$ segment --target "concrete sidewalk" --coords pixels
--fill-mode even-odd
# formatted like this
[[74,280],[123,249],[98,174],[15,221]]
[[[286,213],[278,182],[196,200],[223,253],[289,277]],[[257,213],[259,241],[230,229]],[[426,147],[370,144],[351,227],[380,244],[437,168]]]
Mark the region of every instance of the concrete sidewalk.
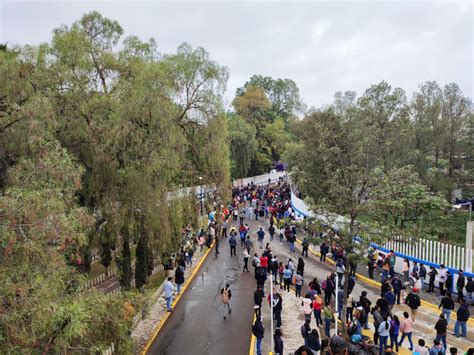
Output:
[[[285,353],[288,354],[295,351],[303,342],[300,332],[300,328],[304,321],[304,317],[301,308],[301,301],[292,294],[282,290],[281,293],[284,299],[282,317],[282,325],[283,339],[285,343]],[[434,326],[439,317],[439,313],[427,308],[421,308],[414,329],[414,339],[423,338],[430,347],[436,334]],[[313,254],[309,253],[309,258],[304,258],[305,264],[305,280],[302,291],[303,296],[307,290],[307,284],[316,276],[320,283],[334,269],[332,265],[321,263],[317,257]],[[289,253],[289,245],[285,242],[281,245],[278,238],[270,243],[273,253],[277,255],[280,262],[286,263],[289,257],[293,259],[296,265],[298,259],[301,255],[301,246],[297,244],[297,252],[293,253]],[[449,346],[454,346],[461,350],[466,351],[474,342],[474,329],[468,327],[468,339],[455,338],[452,334],[455,321],[451,320],[449,325],[447,341]],[[353,293],[355,300],[358,300],[363,289],[368,292],[368,296],[374,305],[380,293],[380,289],[372,285],[364,283],[358,278]],[[262,343],[262,348],[263,352],[272,351],[271,346],[270,313],[268,302],[265,302],[263,309],[264,323],[266,330],[264,339]],[[400,317],[408,307],[404,305],[396,305],[393,310]],[[270,283],[267,280],[266,294],[268,295]],[[317,327],[313,316],[311,324],[312,327]],[[372,321],[370,325],[372,334],[374,330]],[[265,243],[270,241],[266,235]],[[280,292],[278,285],[275,291]],[[298,237],[302,238],[304,236],[300,235]]]

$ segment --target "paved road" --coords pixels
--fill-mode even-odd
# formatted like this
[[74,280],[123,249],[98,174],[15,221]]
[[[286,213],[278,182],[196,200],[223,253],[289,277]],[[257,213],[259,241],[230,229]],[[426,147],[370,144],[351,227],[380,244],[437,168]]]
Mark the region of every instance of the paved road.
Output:
[[[167,322],[149,349],[148,354],[170,355],[179,354],[243,354],[248,353],[250,344],[251,326],[253,315],[253,292],[255,288],[255,281],[253,272],[242,273],[243,264],[241,247],[237,246],[237,257],[230,258],[230,249],[226,239],[222,239],[219,247],[220,253],[217,259],[213,250],[210,254],[196,277],[173,311]],[[225,282],[229,282],[232,293],[231,304],[232,314],[224,321],[220,291]]]

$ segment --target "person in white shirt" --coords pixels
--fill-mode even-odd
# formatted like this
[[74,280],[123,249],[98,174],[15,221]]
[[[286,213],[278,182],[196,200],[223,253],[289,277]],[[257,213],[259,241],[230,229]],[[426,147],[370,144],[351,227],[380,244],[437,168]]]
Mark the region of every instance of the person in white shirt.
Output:
[[384,351],[387,346],[388,336],[389,338],[390,332],[390,322],[386,319],[388,318],[384,318],[384,321],[380,323],[379,327],[378,328],[379,342],[380,348],[379,346],[380,351],[379,353],[380,355],[384,353]]
[[164,284],[164,290],[166,302],[167,310],[169,312],[173,311],[172,310],[171,303],[172,305],[173,293],[175,288],[174,285],[172,281],[172,277],[168,277],[167,281]]
[[443,297],[445,294],[445,284],[447,280],[447,271],[448,271],[443,264],[440,265],[439,278],[439,285],[440,293]]

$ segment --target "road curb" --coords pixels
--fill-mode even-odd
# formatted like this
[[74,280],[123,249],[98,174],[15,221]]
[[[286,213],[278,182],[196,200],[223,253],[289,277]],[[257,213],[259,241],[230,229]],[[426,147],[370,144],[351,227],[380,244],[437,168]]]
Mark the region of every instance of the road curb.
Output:
[[[215,243],[213,242],[201,259],[185,283],[182,289],[180,294],[176,297],[172,305],[173,309],[179,301],[180,301],[181,297],[185,292],[193,280],[200,269],[202,265],[207,258]],[[146,355],[146,354],[156,338],[170,316],[172,314],[167,311],[156,327],[153,331],[147,342],[144,347],[140,352],[141,355]]]

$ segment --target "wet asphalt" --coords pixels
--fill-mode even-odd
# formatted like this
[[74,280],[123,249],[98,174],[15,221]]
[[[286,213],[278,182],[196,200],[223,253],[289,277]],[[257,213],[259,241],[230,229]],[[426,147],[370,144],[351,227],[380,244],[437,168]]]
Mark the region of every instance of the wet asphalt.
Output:
[[[196,355],[203,354],[248,354],[250,344],[253,315],[253,295],[256,285],[253,269],[249,262],[250,273],[242,273],[243,263],[242,249],[239,242],[237,249],[237,255],[231,258],[228,239],[222,237],[219,248],[220,254],[216,257],[214,248],[210,253],[190,286],[172,312],[170,317],[148,350],[147,354],[167,355],[190,354]],[[232,312],[224,321],[222,302],[220,292],[226,282],[230,283],[232,296],[230,301]]]

